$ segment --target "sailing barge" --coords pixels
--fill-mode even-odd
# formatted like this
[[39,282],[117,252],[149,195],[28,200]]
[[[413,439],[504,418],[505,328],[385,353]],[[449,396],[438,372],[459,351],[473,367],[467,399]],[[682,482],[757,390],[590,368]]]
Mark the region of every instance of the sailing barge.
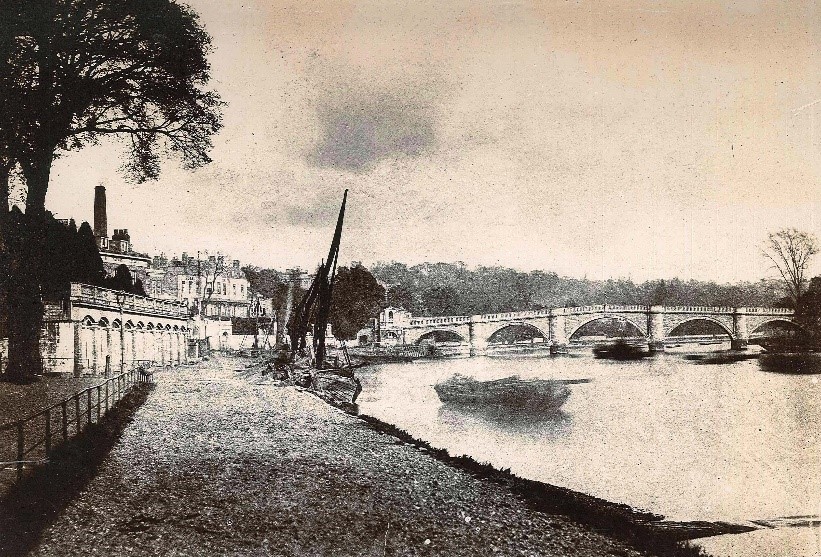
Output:
[[[335,276],[348,191],[347,188],[344,193],[335,231],[327,257],[320,265],[312,283],[300,302],[290,316],[287,326],[291,344],[291,362],[298,379],[297,383],[310,389],[329,402],[344,405],[354,404],[357,397],[361,391],[361,384],[354,376],[351,362],[347,351],[343,351],[344,360],[340,362],[338,357],[333,359],[328,358],[325,342],[327,326],[331,307],[333,284]],[[307,343],[308,331],[312,332],[311,343]]]

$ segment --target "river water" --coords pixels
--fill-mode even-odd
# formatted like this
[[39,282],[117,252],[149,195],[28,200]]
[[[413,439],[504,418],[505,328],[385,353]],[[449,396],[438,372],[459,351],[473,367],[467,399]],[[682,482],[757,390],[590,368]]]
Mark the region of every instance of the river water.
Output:
[[[589,352],[567,356],[537,356],[483,357],[382,365],[360,370],[363,391],[358,401],[361,412],[396,425],[454,455],[464,454],[524,477],[568,488],[663,515],[669,520],[704,520],[743,523],[800,516],[818,516],[821,496],[821,376],[780,374],[761,370],[757,360],[708,365],[685,359],[683,353],[664,353],[640,361],[620,362],[594,359]],[[559,413],[510,413],[491,408],[465,409],[441,404],[432,386],[456,373],[483,379],[507,377],[588,380],[571,386],[572,394]]]

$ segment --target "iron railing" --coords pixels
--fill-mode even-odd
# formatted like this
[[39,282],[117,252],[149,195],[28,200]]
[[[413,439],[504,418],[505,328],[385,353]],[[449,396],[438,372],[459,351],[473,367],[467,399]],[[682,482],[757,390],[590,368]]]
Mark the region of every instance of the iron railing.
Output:
[[0,426],[0,471],[16,469],[18,482],[22,477],[25,467],[46,462],[53,449],[60,444],[79,434],[91,424],[98,423],[108,410],[124,397],[133,386],[140,383],[153,382],[153,376],[141,366],[110,378],[100,384],[86,388],[66,399],[23,419]]

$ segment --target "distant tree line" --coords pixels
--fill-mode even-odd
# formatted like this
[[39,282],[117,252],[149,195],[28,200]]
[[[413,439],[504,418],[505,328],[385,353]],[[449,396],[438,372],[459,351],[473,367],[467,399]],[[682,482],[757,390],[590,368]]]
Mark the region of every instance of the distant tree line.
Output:
[[375,264],[371,269],[374,277],[387,288],[387,304],[407,309],[416,315],[468,315],[544,308],[601,304],[624,305],[664,305],[747,306],[789,306],[782,280],[769,279],[731,284],[720,284],[710,281],[672,279],[668,280],[654,280],[637,283],[629,279],[594,280],[562,277],[555,273],[540,271],[523,272],[504,267],[481,267],[470,269],[462,263],[428,263],[411,266],[397,262]]

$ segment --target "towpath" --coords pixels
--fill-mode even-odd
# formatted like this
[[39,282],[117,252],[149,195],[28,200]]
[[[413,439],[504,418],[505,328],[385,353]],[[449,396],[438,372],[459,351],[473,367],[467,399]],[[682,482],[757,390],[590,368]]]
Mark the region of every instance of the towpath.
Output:
[[532,510],[502,487],[453,468],[329,406],[305,392],[258,381],[236,371],[240,360],[220,358],[191,367],[158,373],[158,386],[141,408],[92,481],[43,534],[32,555],[264,555],[333,556],[356,555],[640,555],[622,543],[565,518]]

